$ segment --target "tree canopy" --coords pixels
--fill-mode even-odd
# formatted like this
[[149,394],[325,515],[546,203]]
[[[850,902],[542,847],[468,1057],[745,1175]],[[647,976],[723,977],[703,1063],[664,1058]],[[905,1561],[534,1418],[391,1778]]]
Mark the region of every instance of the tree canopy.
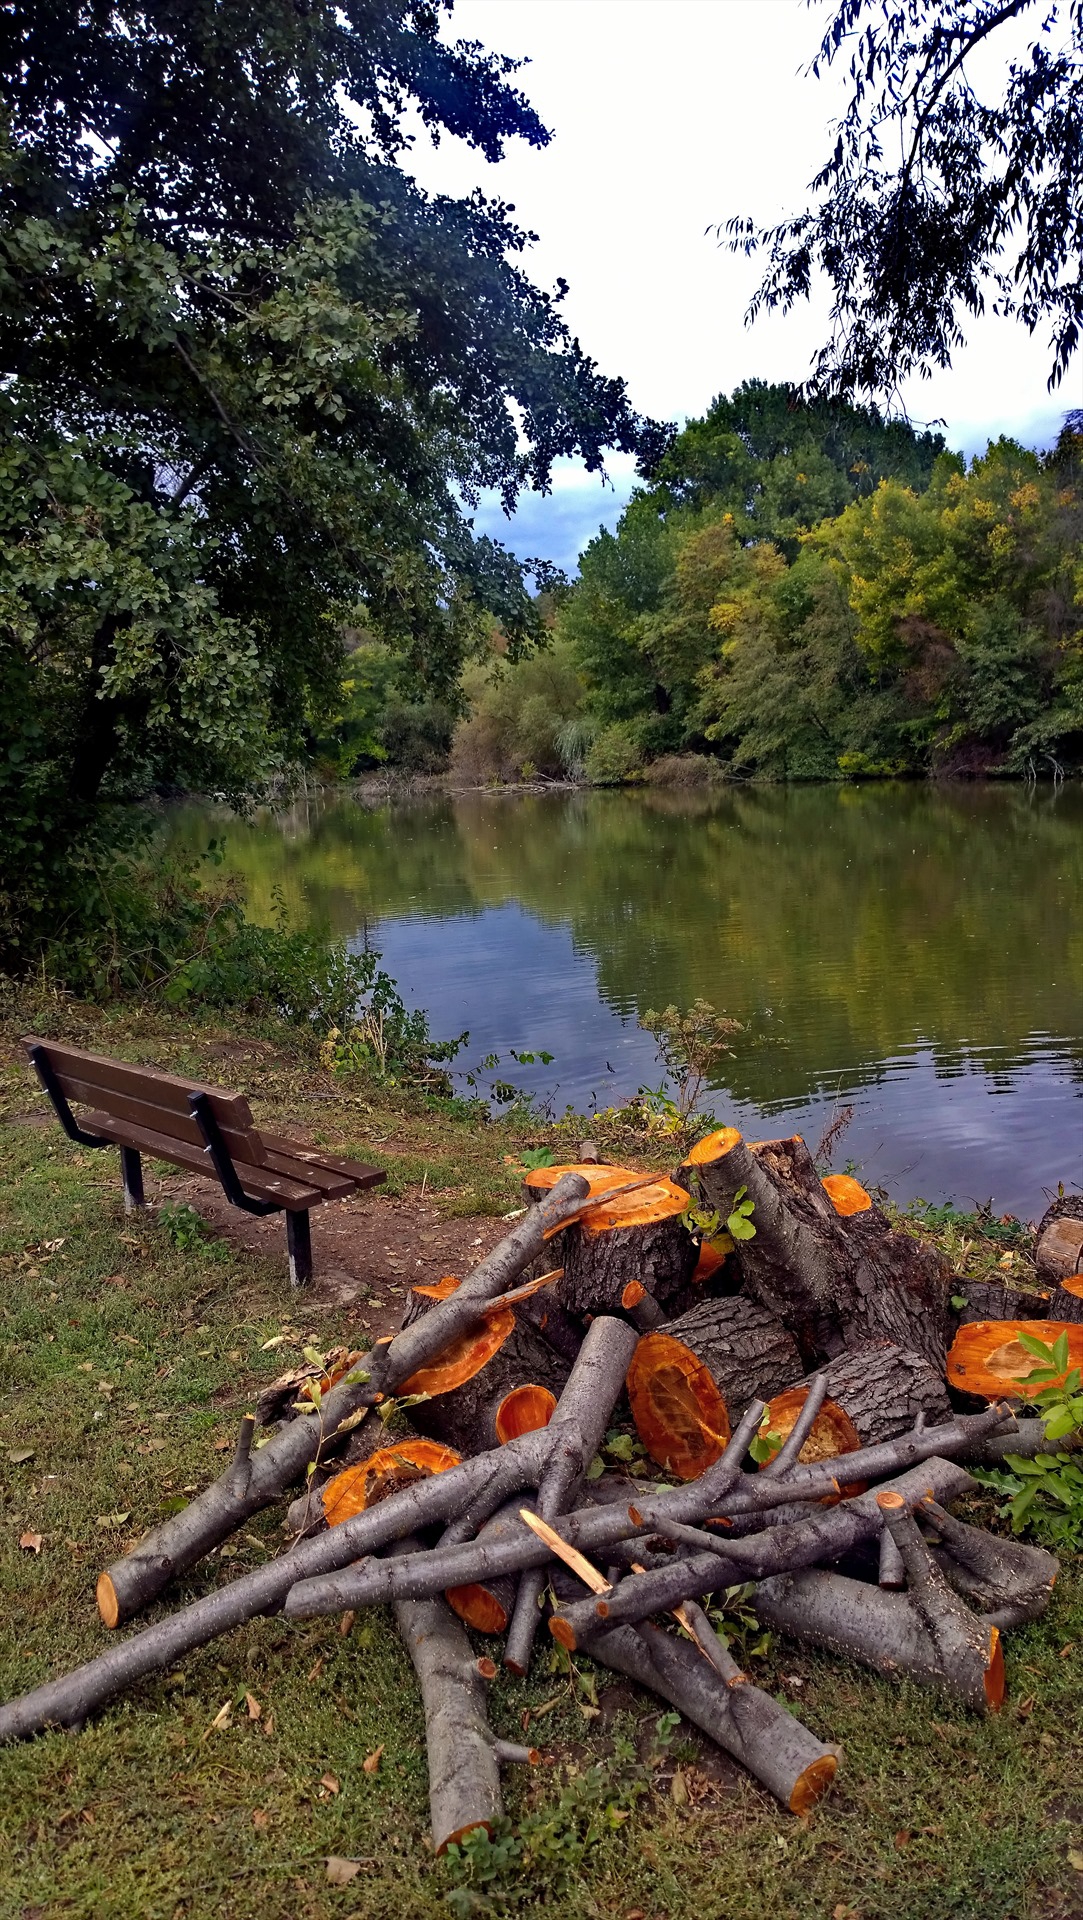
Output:
[[515,648],[538,630],[534,604],[512,555],[471,531],[470,510],[480,488],[545,487],[554,458],[575,452],[596,469],[609,445],[654,458],[662,441],[568,334],[554,296],[535,288],[521,266],[528,239],[499,200],[425,195],[406,173],[412,117],[498,156],[509,137],[543,145],[549,136],[512,80],[515,62],[440,37],[451,0],[354,0],[301,7],[284,0],[206,8],[175,0],[85,8],[59,0],[17,1],[0,13],[0,790],[9,827],[8,930],[48,899],[49,850],[77,831],[96,801],[167,783],[211,785],[237,796],[300,746],[340,692],[344,623],[376,637],[410,692],[448,694],[478,630],[496,616]]
[[[739,215],[726,223],[733,249],[767,254],[767,271],[748,312],[791,308],[823,273],[832,288],[831,329],[814,362],[809,390],[839,395],[891,395],[905,375],[947,366],[964,337],[964,317],[992,310],[1049,330],[1050,388],[1061,382],[1079,345],[1083,311],[1083,0],[830,0],[832,16],[811,71],[816,75],[846,60],[849,98],[829,157],[811,183],[814,205],[768,228]],[[1029,28],[1025,46],[1012,23]]]

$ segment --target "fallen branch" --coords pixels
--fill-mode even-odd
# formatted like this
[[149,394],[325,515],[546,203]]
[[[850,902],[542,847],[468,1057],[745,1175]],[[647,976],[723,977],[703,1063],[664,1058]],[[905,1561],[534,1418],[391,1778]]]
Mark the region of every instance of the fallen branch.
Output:
[[[624,1580],[610,1595],[561,1606],[548,1623],[551,1634],[570,1652],[608,1624],[634,1624],[720,1588],[836,1559],[879,1532],[882,1521],[876,1495],[866,1494],[783,1528],[771,1529],[742,1540],[711,1542],[711,1551],[696,1553],[638,1577]],[[934,1458],[898,1477],[891,1490],[898,1493],[903,1505],[919,1500],[930,1489],[942,1499],[954,1499],[975,1485],[969,1475],[949,1461]]]
[[[536,1762],[539,1757],[535,1749],[514,1747],[494,1737],[488,1719],[484,1680],[496,1675],[493,1661],[475,1658],[463,1628],[443,1600],[434,1598],[422,1601],[400,1600],[394,1608],[396,1624],[418,1676],[425,1714],[432,1842],[437,1855],[479,1828],[491,1833],[503,1810],[500,1783],[500,1762],[516,1759]],[[405,1555],[416,1548],[416,1542],[403,1541],[393,1551]]]
[[785,1807],[798,1814],[808,1813],[832,1782],[838,1766],[837,1754],[819,1740],[779,1703],[744,1679],[719,1645],[722,1664],[733,1669],[728,1678],[708,1663],[697,1649],[650,1625],[639,1632],[625,1626],[598,1632],[584,1646],[591,1658],[658,1694],[760,1780]]
[[186,1507],[150,1531],[126,1556],[102,1573],[97,1586],[98,1607],[105,1626],[116,1627],[140,1612],[176,1577],[186,1571],[260,1511],[277,1500],[358,1421],[375,1392],[392,1393],[417,1370],[478,1321],[478,1306],[503,1293],[541,1251],[547,1233],[578,1212],[590,1189],[586,1180],[573,1175],[561,1179],[542,1203],[528,1212],[447,1300],[369,1356],[325,1397],[318,1411],[292,1422],[247,1460],[248,1471],[241,1482],[234,1463]]

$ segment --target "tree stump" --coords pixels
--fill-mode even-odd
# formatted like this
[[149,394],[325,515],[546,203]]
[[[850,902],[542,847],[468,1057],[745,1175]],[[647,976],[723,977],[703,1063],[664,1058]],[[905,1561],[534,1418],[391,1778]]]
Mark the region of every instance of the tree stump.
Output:
[[739,1297],[709,1299],[639,1342],[628,1375],[629,1398],[639,1437],[650,1455],[665,1471],[682,1479],[694,1479],[723,1454],[733,1425],[753,1399],[768,1399],[800,1375],[800,1357],[795,1343],[781,1322],[754,1301]]
[[730,1216],[741,1189],[752,1204],[753,1238],[738,1240],[734,1254],[747,1290],[787,1325],[798,1342],[807,1367],[832,1358],[844,1349],[884,1339],[924,1354],[934,1366],[941,1367],[947,1340],[950,1269],[934,1248],[894,1229],[855,1181],[842,1190],[836,1176],[837,1204],[827,1191],[800,1136],[750,1145],[728,1130],[717,1136],[718,1152],[697,1167],[699,1191],[724,1220]]
[[582,1316],[621,1311],[623,1293],[630,1282],[639,1282],[664,1311],[683,1299],[698,1261],[699,1248],[681,1219],[691,1201],[687,1192],[663,1177],[656,1182],[593,1209],[589,1214],[566,1229],[563,1236],[564,1275],[558,1290],[560,1303],[571,1313]]
[[1064,1213],[1050,1220],[1047,1215],[1036,1239],[1035,1262],[1039,1273],[1043,1280],[1059,1282],[1083,1269],[1083,1217]]

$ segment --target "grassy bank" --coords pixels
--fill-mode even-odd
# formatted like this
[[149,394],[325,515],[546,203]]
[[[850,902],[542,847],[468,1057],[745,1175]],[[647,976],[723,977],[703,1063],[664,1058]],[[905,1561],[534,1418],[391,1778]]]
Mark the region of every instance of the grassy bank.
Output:
[[[435,1863],[428,1852],[423,1722],[411,1671],[385,1615],[357,1622],[344,1638],[337,1622],[259,1621],[118,1702],[78,1736],[57,1734],[0,1754],[1,1916],[227,1916],[233,1920],[550,1913],[650,1920],[940,1920],[1062,1920],[1083,1910],[1083,1757],[1083,1565],[1067,1564],[1047,1619],[1008,1637],[1009,1704],[998,1719],[979,1725],[935,1699],[779,1642],[755,1663],[755,1678],[787,1699],[815,1731],[846,1749],[839,1785],[806,1826],[603,1673],[544,1654],[528,1682],[497,1681],[491,1703],[497,1731],[513,1736],[526,1715],[551,1764],[507,1782],[514,1835],[468,1862]],[[95,1572],[137,1533],[214,1474],[252,1393],[314,1341],[326,1347],[398,1317],[391,1289],[355,1275],[353,1291],[318,1285],[303,1302],[290,1295],[278,1236],[249,1247],[209,1199],[202,1233],[188,1212],[191,1186],[150,1188],[159,1204],[134,1225],[123,1217],[114,1156],[70,1147],[46,1112],[13,1045],[20,1018],[13,1012],[3,1047],[0,1336],[5,1388],[0,1404],[2,1691],[5,1698],[98,1651],[105,1639],[92,1603]],[[388,1167],[391,1193],[358,1202],[355,1244],[408,1246],[412,1219],[463,1260],[517,1202],[519,1154],[562,1138],[526,1120],[488,1124],[460,1108],[326,1073],[309,1038],[241,1023],[186,1025],[173,1016],[93,1013],[45,1002],[24,1017],[90,1046],[244,1088],[258,1115]],[[169,1603],[203,1592],[282,1548],[281,1515],[269,1512],[193,1574]],[[971,1273],[1003,1258],[1004,1242],[943,1220],[937,1228]],[[672,1144],[614,1129],[611,1147],[639,1165],[672,1165]],[[328,1882],[328,1856],[362,1863],[346,1886]]]

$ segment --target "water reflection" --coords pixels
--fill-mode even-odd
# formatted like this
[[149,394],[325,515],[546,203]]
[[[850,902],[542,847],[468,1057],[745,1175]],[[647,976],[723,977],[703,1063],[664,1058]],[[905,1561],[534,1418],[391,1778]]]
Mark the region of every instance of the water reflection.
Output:
[[[326,796],[274,818],[226,825],[229,862],[245,875],[252,912],[269,917],[277,889],[294,918],[379,945],[410,1003],[428,1006],[437,1033],[471,1029],[471,1061],[490,1051],[544,1047],[556,1056],[550,1069],[515,1076],[563,1104],[605,1103],[657,1078],[652,1041],[635,1026],[640,1010],[702,995],[782,1043],[740,1048],[716,1104],[752,1130],[800,1128],[814,1141],[836,1101],[858,1109],[842,1150],[898,1192],[978,1197],[1030,1213],[1041,1206],[1041,1186],[1079,1176],[1083,1138],[1083,794],[1077,789],[886,787],[728,790],[717,796],[643,792],[443,796],[373,808]],[[196,848],[222,827],[221,816],[186,807],[173,820],[175,837]]]

